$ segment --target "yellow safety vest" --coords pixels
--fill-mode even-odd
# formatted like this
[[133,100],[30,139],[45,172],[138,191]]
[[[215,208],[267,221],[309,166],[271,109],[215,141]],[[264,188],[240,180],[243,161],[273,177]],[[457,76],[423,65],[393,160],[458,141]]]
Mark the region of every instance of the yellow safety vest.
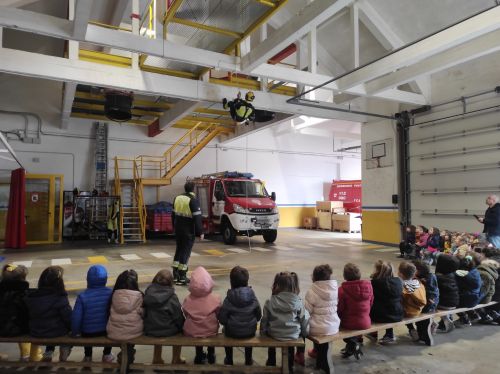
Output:
[[176,216],[179,216],[191,218],[193,214],[192,213],[190,207],[190,203],[192,198],[195,196],[194,193],[190,193],[191,196],[185,195],[187,194],[180,195],[175,198],[174,205],[174,211]]

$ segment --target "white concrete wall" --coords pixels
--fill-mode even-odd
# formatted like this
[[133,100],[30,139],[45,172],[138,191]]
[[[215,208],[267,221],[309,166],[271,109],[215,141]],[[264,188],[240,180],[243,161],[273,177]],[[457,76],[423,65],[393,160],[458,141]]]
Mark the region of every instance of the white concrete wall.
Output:
[[[173,180],[173,185],[161,189],[161,198],[168,200],[181,191],[186,177],[227,170],[249,171],[266,182],[268,189],[277,193],[279,204],[313,204],[324,197],[323,185],[341,177],[345,179],[359,179],[361,175],[361,160],[345,157],[341,160],[333,155],[332,138],[304,135],[292,133],[278,133],[272,129],[266,129],[252,135],[225,144],[222,149],[212,143],[198,154]],[[12,76],[0,75],[2,86],[0,94],[0,109],[34,112],[42,116],[44,133],[41,144],[27,144],[14,140],[9,141],[29,173],[63,174],[65,178],[65,189],[70,190],[76,186],[83,190],[90,189],[93,184],[93,164],[94,142],[90,137],[94,132],[91,120],[71,119],[67,130],[60,130],[61,83]],[[111,160],[114,156],[160,155],[185,132],[181,129],[171,129],[154,138],[147,138],[145,127],[110,124],[108,156],[110,160],[109,178],[113,178],[113,164]],[[21,129],[25,126],[22,117],[0,114],[0,127],[1,131]],[[14,163],[1,162],[0,169],[16,168]],[[145,197],[150,201],[155,200],[155,191],[151,188]],[[30,117],[30,129],[35,130],[35,121]]]

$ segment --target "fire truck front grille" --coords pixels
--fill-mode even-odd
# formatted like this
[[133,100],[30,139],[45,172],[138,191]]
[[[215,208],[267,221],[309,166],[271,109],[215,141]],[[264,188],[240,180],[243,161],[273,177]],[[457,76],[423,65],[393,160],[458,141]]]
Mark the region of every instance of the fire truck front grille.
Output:
[[272,209],[270,208],[249,208],[249,211],[252,213],[271,213],[272,211]]

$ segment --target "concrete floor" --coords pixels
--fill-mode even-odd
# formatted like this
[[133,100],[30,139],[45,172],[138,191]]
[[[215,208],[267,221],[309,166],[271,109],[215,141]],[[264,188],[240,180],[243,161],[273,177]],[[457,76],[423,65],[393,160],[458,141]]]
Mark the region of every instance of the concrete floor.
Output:
[[[298,272],[302,296],[311,285],[311,274],[315,265],[328,262],[334,270],[333,277],[341,282],[343,266],[347,262],[354,262],[360,266],[363,278],[368,278],[374,262],[379,259],[391,260],[396,267],[399,261],[396,248],[385,247],[361,242],[359,235],[295,229],[281,229],[276,244],[268,245],[259,237],[249,238],[240,237],[234,246],[226,246],[216,237],[196,243],[193,250],[195,254],[190,261],[190,269],[202,264],[211,273],[216,284],[214,291],[223,297],[229,287],[229,270],[237,264],[247,267],[250,273],[250,282],[262,305],[269,296],[273,278],[276,272],[287,270]],[[500,326],[475,326],[469,328],[457,329],[450,334],[436,335],[434,348],[412,343],[403,328],[396,331],[398,342],[391,346],[383,346],[371,343],[365,339],[364,355],[359,362],[352,358],[344,361],[338,352],[343,347],[340,343],[336,345],[333,358],[337,374],[348,373],[490,373],[498,372],[498,345],[500,341]],[[61,263],[65,271],[65,281],[72,303],[79,290],[85,287],[85,275],[88,268],[93,262],[101,262],[107,266],[109,274],[109,286],[113,285],[117,275],[124,270],[132,268],[138,271],[141,288],[145,289],[158,270],[170,266],[176,243],[172,237],[139,245],[108,245],[89,242],[67,242],[62,245],[35,247],[20,251],[0,251],[0,256],[5,257],[2,262],[26,261],[30,268],[29,281],[34,286],[42,270],[53,263]],[[152,356],[152,349],[138,346],[137,361],[149,361]],[[0,344],[0,351],[14,357],[18,355],[17,346]],[[295,373],[313,373],[313,360],[306,360],[306,367],[295,367]],[[266,350],[257,348],[254,352],[254,360],[261,364],[266,360]],[[80,360],[83,355],[82,348],[75,348],[69,359]],[[194,358],[194,349],[186,348],[182,354],[188,361]],[[186,287],[176,287],[179,299],[183,300],[187,293]],[[235,349],[235,362],[243,362],[243,352]],[[224,355],[223,349],[217,349],[217,361],[222,363]],[[165,348],[164,360],[170,360],[170,348]],[[97,349],[94,357],[101,357]],[[7,373],[6,369],[0,369],[0,373]]]

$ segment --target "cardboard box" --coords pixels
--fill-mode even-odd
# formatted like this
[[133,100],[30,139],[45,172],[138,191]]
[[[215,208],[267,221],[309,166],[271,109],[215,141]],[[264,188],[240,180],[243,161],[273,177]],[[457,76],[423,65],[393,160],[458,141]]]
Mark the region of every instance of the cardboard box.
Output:
[[303,222],[303,227],[310,229],[316,229],[317,225],[317,218],[315,217],[304,217]]
[[332,215],[330,212],[326,212],[318,211],[317,214],[317,226],[319,229],[332,230]]
[[346,210],[345,208],[333,208],[332,211],[332,213],[337,214],[343,214],[347,211]]
[[361,231],[361,221],[359,218],[355,218],[358,214],[332,214],[332,228],[334,231],[353,232],[357,232]]
[[316,204],[316,209],[319,211],[324,211],[331,212],[335,208],[343,208],[343,202],[341,201],[317,201]]

